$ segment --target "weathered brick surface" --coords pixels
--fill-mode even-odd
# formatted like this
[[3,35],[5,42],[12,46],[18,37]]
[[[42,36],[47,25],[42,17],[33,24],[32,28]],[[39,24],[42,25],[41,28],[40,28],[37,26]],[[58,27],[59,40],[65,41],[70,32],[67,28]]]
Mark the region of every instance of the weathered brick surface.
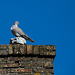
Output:
[[49,73],[9,73],[9,75],[53,75],[55,74]]
[[18,63],[0,63],[0,68],[4,68],[7,67],[5,68],[12,67],[19,67]]
[[20,54],[20,45],[18,44],[19,45],[15,45],[11,46],[13,47],[13,49],[14,54]]
[[53,68],[53,62],[47,62],[43,64],[43,67],[48,68]]
[[27,54],[33,54],[33,50],[32,47],[34,46],[30,45],[27,45]]
[[23,55],[24,53],[24,55],[28,54],[39,55],[43,55],[50,56],[48,55],[53,56],[57,55],[56,54],[56,52],[55,49],[56,51],[55,45],[22,45],[18,44],[15,44],[11,45],[0,45],[0,55],[7,55],[14,54],[14,55],[18,54]]
[[27,73],[31,72],[31,69],[27,69],[21,68],[14,68],[16,69],[11,69],[10,72],[16,72],[14,73],[19,72],[17,73],[22,72],[29,72]]
[[54,46],[46,45],[40,45],[39,48],[40,46],[39,50],[40,48],[40,55],[50,55],[55,56],[56,52],[55,54],[55,47]]
[[8,55],[8,51],[6,50],[0,50],[0,55]]
[[13,54],[13,50],[12,45],[8,45],[9,54]]
[[20,67],[26,67],[30,68],[34,67],[32,68],[38,67],[42,67],[43,64],[42,63],[38,63],[26,62],[24,63],[23,61],[21,64],[20,62]]
[[20,53],[22,54],[26,54],[26,49],[27,49],[26,45],[20,45]]
[[0,50],[7,50],[7,48],[8,50],[7,45],[0,45]]
[[9,59],[7,57],[3,58],[2,56],[0,59],[0,62],[5,62]]
[[34,47],[33,45],[33,53],[38,55],[39,53],[40,55],[39,45],[35,45]]
[[40,72],[38,73],[44,73],[42,72],[46,73],[50,73],[54,74],[54,70],[53,69],[49,69],[41,68],[35,68],[37,69],[32,69],[32,72],[36,73]]
[[44,58],[33,57],[32,61],[35,62],[46,62],[51,61],[52,63],[54,59],[52,58],[46,58],[42,57]]
[[[18,73],[9,73],[8,75],[19,75]],[[21,74],[20,75],[21,75]]]
[[17,44],[13,44],[11,45],[0,45],[0,75],[54,75],[53,62],[54,58],[56,55],[56,49],[55,45],[23,45]]
[[8,72],[8,70],[6,69],[0,69],[0,75],[3,74],[7,74]]

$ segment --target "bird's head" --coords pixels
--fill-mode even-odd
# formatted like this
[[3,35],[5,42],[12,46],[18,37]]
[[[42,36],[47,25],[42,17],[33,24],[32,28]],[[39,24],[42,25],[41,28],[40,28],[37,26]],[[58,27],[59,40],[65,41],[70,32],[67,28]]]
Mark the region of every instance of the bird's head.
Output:
[[19,22],[17,21],[15,21],[14,25],[19,25]]

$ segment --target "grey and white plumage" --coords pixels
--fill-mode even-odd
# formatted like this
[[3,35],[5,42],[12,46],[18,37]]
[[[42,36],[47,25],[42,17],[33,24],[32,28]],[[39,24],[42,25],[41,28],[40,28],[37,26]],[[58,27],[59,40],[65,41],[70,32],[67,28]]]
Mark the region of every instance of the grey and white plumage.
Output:
[[27,36],[28,35],[24,33],[17,25],[19,25],[19,22],[17,20],[11,28],[12,34],[16,36],[17,37],[23,37],[23,38],[32,42],[34,42],[32,39]]

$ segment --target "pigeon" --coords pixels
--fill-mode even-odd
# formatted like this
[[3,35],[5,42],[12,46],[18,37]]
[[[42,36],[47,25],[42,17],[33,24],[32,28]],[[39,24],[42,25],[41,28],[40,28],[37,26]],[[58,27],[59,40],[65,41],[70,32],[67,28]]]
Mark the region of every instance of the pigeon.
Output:
[[19,22],[17,21],[16,20],[14,24],[11,28],[12,34],[16,36],[17,37],[21,37],[32,42],[34,42],[32,39],[27,36],[27,34],[26,34],[21,30],[23,29],[21,29],[16,25],[19,25]]

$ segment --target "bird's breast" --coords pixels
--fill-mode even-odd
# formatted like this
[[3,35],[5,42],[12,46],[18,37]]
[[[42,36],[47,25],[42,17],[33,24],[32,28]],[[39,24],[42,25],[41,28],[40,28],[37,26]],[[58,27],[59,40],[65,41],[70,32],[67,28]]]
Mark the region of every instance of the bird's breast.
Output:
[[16,36],[16,34],[14,30],[11,30],[12,34]]

